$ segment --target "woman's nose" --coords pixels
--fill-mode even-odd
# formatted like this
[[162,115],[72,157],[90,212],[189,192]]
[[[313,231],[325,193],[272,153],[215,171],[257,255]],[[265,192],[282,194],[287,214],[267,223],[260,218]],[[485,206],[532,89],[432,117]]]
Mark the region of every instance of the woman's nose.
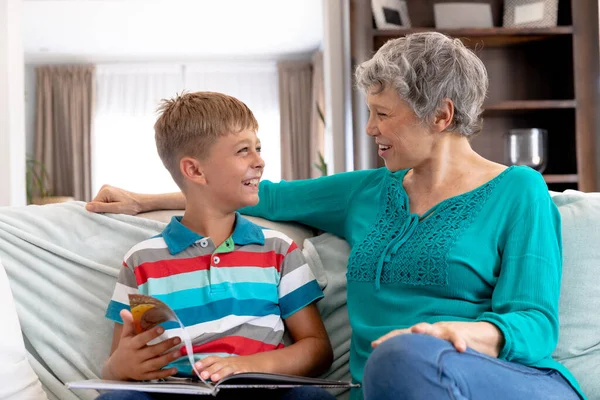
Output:
[[377,136],[379,133],[377,127],[378,126],[374,123],[373,118],[369,117],[369,120],[367,121],[366,130],[367,135],[372,136]]

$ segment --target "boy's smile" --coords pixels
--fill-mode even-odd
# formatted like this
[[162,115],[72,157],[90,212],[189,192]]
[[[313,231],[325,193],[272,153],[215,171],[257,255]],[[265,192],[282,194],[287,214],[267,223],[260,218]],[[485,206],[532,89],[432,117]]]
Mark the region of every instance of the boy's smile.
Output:
[[260,176],[257,177],[248,179],[244,181],[243,180],[243,185],[247,187],[252,190],[258,191],[258,185],[260,181]]

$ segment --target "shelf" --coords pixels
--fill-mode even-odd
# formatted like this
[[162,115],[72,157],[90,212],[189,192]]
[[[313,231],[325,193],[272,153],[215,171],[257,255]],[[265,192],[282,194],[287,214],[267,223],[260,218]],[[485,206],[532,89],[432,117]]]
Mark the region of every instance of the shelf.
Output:
[[573,34],[573,26],[556,26],[558,27],[538,28],[517,28],[513,27],[475,28],[451,29],[421,28],[410,28],[387,30],[373,30],[373,35],[376,40],[385,40],[396,37],[400,37],[412,33],[434,31],[449,35],[449,36],[462,39],[466,46],[477,45],[482,43],[486,46],[493,47],[504,46],[533,41],[543,40],[562,35],[569,35]]
[[575,109],[577,104],[575,100],[518,100],[514,101],[505,101],[484,105],[485,112],[509,111],[532,110],[561,109]]
[[580,180],[577,174],[546,174],[548,175],[543,175],[544,180],[549,184],[554,183],[576,183]]

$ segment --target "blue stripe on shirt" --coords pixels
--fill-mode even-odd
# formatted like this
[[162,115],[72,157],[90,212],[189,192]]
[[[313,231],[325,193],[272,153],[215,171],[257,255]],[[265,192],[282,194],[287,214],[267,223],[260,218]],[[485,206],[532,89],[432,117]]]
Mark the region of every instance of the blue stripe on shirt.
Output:
[[207,286],[212,282],[213,285],[218,285],[224,283],[278,283],[280,279],[278,271],[274,268],[248,267],[237,267],[233,268],[211,268],[209,282],[209,272],[205,270],[196,271],[174,275],[157,279],[150,279],[148,283],[145,283],[139,286],[140,293],[147,293],[149,283],[151,284],[152,292],[153,296],[195,288],[199,288]]
[[[216,297],[221,299],[225,296],[238,300],[263,300],[275,303],[279,302],[277,286],[271,283],[252,283],[242,282],[240,283],[225,283],[163,294],[153,294],[154,297],[169,305],[174,310],[204,306],[214,302]],[[153,285],[152,292],[156,293]]]
[[123,324],[123,320],[120,316],[120,311],[124,309],[130,310],[130,306],[122,303],[111,300],[107,308],[106,315],[105,313],[106,318],[120,324]]
[[296,312],[317,300],[323,298],[324,296],[316,280],[312,280],[281,298],[279,306],[281,311],[281,315],[284,320]]
[[279,306],[269,301],[249,299],[248,300],[224,299],[201,306],[187,308],[175,310],[177,315],[186,327],[192,326],[201,323],[217,320],[225,317],[229,315],[260,317],[275,314],[279,314]]

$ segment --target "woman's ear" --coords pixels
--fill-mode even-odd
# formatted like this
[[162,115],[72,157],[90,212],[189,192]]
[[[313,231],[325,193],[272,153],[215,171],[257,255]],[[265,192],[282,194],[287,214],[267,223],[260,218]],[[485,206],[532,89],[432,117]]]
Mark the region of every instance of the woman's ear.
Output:
[[440,133],[445,131],[452,124],[454,113],[454,105],[452,100],[448,98],[443,98],[441,103],[436,112],[433,125],[436,132]]
[[179,165],[180,167],[180,171],[184,179],[185,180],[190,181],[197,184],[206,184],[206,177],[203,171],[202,164],[196,158],[190,157],[183,157],[180,161]]

